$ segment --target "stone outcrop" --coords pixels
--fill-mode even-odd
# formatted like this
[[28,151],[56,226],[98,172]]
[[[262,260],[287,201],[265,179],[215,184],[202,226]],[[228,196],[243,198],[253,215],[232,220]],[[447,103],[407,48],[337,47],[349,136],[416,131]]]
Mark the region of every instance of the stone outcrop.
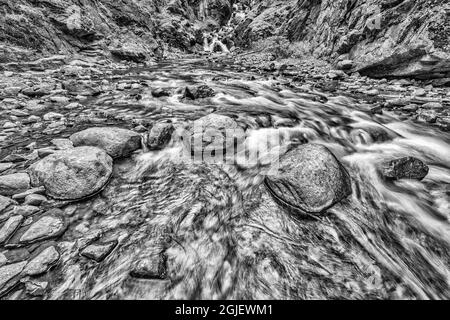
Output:
[[235,30],[236,41],[240,45],[250,45],[259,40],[274,36],[282,36],[293,42],[306,42],[313,50],[314,55],[328,59],[338,65],[344,60],[348,66],[350,59],[353,63],[351,71],[357,71],[364,75],[375,77],[413,77],[422,79],[435,78],[450,78],[450,2],[442,0],[394,0],[390,1],[368,0],[316,0],[266,1],[253,1],[251,10]]
[[[10,1],[0,0],[0,42],[39,51],[45,53],[71,53],[79,51],[96,52],[103,54],[112,54],[121,59],[142,62],[154,56],[159,57],[171,52],[170,47],[188,51],[197,44],[202,45],[201,34],[208,25],[207,21],[217,21],[224,24],[231,13],[231,0],[191,0],[187,1],[171,0],[101,0],[97,1],[83,0],[45,0],[41,1],[25,0]],[[2,58],[8,58],[6,52]]]

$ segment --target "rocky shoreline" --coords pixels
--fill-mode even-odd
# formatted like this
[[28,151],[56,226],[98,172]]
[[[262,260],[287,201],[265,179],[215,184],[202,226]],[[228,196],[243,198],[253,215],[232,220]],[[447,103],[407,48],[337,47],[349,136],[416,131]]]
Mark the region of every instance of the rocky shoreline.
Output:
[[[114,250],[122,250],[122,241],[130,235],[104,231],[100,229],[83,232],[84,225],[72,226],[78,220],[79,202],[93,202],[96,208],[87,215],[103,215],[102,192],[122,165],[146,151],[163,149],[170,143],[176,128],[199,125],[203,130],[239,129],[240,125],[234,119],[218,115],[208,115],[190,123],[172,123],[167,109],[146,104],[158,117],[152,119],[144,115],[137,116],[127,113],[128,108],[143,106],[147,98],[170,99],[176,93],[181,100],[187,99],[193,103],[215,97],[218,93],[206,85],[180,88],[169,90],[153,85],[154,79],[127,78],[130,70],[143,70],[145,66],[130,62],[117,63],[100,58],[84,57],[53,56],[30,63],[7,65],[0,82],[1,107],[0,211],[0,296],[43,297],[49,292],[51,278],[46,272],[75,254],[98,264],[108,258]],[[415,80],[376,80],[334,69],[317,61],[317,68],[309,61],[298,63],[264,61],[256,65],[247,61],[242,56],[235,59],[234,70],[262,76],[261,80],[275,80],[274,87],[295,87],[306,93],[314,91],[326,101],[327,95],[351,97],[360,104],[368,106],[374,116],[387,112],[399,114],[401,119],[427,123],[434,128],[449,132],[450,124],[450,91],[446,88],[427,85]],[[300,214],[319,214],[348,197],[352,193],[349,175],[343,165],[327,148],[310,144],[301,144],[282,159],[284,176],[264,180],[268,191],[276,201]],[[167,280],[164,250],[156,247],[153,254],[135,260],[130,274],[134,277]],[[387,179],[423,179],[428,172],[427,165],[412,157],[386,164],[381,174]],[[124,107],[124,113],[93,108],[92,101],[103,101],[108,106]],[[209,59],[212,66],[223,64],[230,57],[214,56]],[[84,236],[69,244],[64,235],[78,233]],[[200,152],[214,144],[209,140],[201,140]],[[227,143],[214,146],[214,150],[231,148]],[[306,171],[296,166],[301,158]],[[323,165],[317,166],[316,159],[322,159]],[[276,123],[269,123],[264,127],[274,127]],[[290,125],[286,123],[277,123],[282,127]],[[234,141],[243,142],[237,135]],[[192,138],[199,132],[191,131]],[[69,245],[77,248],[66,250]],[[326,187],[320,181],[328,181]]]

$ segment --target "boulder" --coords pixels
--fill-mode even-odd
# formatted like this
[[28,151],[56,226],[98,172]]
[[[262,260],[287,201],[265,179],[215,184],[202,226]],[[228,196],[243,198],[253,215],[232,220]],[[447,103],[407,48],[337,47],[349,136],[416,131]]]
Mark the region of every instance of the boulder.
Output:
[[66,150],[58,151],[48,156],[31,166],[29,170],[30,175],[33,186],[44,186],[46,190],[47,195],[53,198],[61,200],[78,200],[92,195],[100,191],[107,183],[112,173],[113,159],[101,149],[94,147],[86,146]]
[[70,138],[70,139],[75,147],[84,146],[92,146],[100,148],[106,151],[111,157],[116,158],[126,157],[131,153],[141,148],[141,135],[132,131],[126,129],[111,127],[98,127],[96,128],[90,128],[74,134]]
[[245,139],[245,134],[243,129],[232,119],[230,117],[217,114],[211,114],[194,121],[189,130],[189,134],[185,142],[190,151],[194,153],[194,155],[210,156],[214,156],[220,153],[225,154],[230,154],[235,151],[235,145],[242,143]]
[[16,173],[0,176],[0,195],[6,196],[10,196],[18,193],[23,192],[30,188],[30,176],[26,173]]
[[351,183],[349,175],[347,171],[335,156],[326,147],[316,144],[305,144],[292,149],[280,158],[278,174],[266,177],[265,184],[274,198],[283,204],[311,213],[320,213],[331,207],[351,194]]
[[110,49],[111,54],[115,57],[121,60],[130,61],[137,63],[143,63],[147,60],[149,56],[149,52],[143,44],[132,41],[128,41],[123,43],[116,42]]
[[396,159],[383,163],[381,170],[382,174],[385,178],[394,180],[401,179],[412,179],[421,180],[428,174],[429,170],[428,166],[419,159],[412,157],[404,157],[402,158]]
[[212,97],[215,95],[215,91],[213,89],[206,85],[202,85],[198,86],[186,87],[183,96],[183,98],[191,99],[192,100],[205,98]]
[[147,137],[147,145],[150,150],[157,150],[162,148],[169,143],[172,137],[172,133],[173,133],[175,129],[171,123],[156,123],[151,129]]

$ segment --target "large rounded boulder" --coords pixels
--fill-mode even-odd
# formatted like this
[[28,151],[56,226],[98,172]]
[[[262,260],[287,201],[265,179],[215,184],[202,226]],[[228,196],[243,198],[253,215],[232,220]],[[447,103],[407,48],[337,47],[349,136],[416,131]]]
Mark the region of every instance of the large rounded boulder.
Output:
[[351,183],[349,174],[333,153],[324,146],[316,144],[305,144],[292,149],[280,158],[278,173],[265,178],[265,183],[272,196],[281,203],[308,213],[320,213],[331,207],[351,194]]
[[71,136],[70,139],[75,147],[82,146],[92,146],[100,148],[106,151],[112,158],[120,158],[128,156],[131,153],[141,148],[141,135],[135,132],[125,129],[113,127],[97,127],[95,128],[90,128],[76,133]]
[[245,140],[245,132],[233,119],[227,116],[216,114],[211,114],[194,121],[189,130],[188,146],[195,155],[203,155],[204,159],[207,154],[213,156],[219,154],[233,154],[236,150],[236,146]]
[[96,147],[84,146],[55,152],[34,164],[29,169],[32,186],[44,186],[46,190],[47,195],[53,198],[61,200],[78,200],[92,195],[100,191],[106,184],[112,174],[113,166],[113,160],[105,151]]

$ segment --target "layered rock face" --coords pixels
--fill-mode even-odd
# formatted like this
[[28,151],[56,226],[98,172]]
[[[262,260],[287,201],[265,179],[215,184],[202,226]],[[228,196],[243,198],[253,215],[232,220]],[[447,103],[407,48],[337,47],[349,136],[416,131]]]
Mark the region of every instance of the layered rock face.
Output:
[[241,1],[248,3],[251,9],[244,20],[237,27],[235,33],[238,44],[247,46],[259,40],[273,36],[283,36],[293,42],[304,41],[308,43],[316,56],[328,58],[337,64],[341,61],[353,60],[353,65],[350,71],[357,71],[364,75],[375,77],[412,77],[421,79],[450,77],[450,3],[445,0],[293,0],[289,1]]
[[[201,35],[203,30],[208,28],[208,19],[219,24],[226,21],[231,13],[231,1],[225,0],[97,0],[19,0],[15,1],[0,0],[0,42],[9,45],[16,45],[48,53],[85,51],[92,52],[98,51],[112,53],[119,58],[140,62],[151,56],[162,56],[170,48],[177,48],[185,51],[190,50],[196,45],[202,43]],[[3,51],[2,56],[8,56]]]

